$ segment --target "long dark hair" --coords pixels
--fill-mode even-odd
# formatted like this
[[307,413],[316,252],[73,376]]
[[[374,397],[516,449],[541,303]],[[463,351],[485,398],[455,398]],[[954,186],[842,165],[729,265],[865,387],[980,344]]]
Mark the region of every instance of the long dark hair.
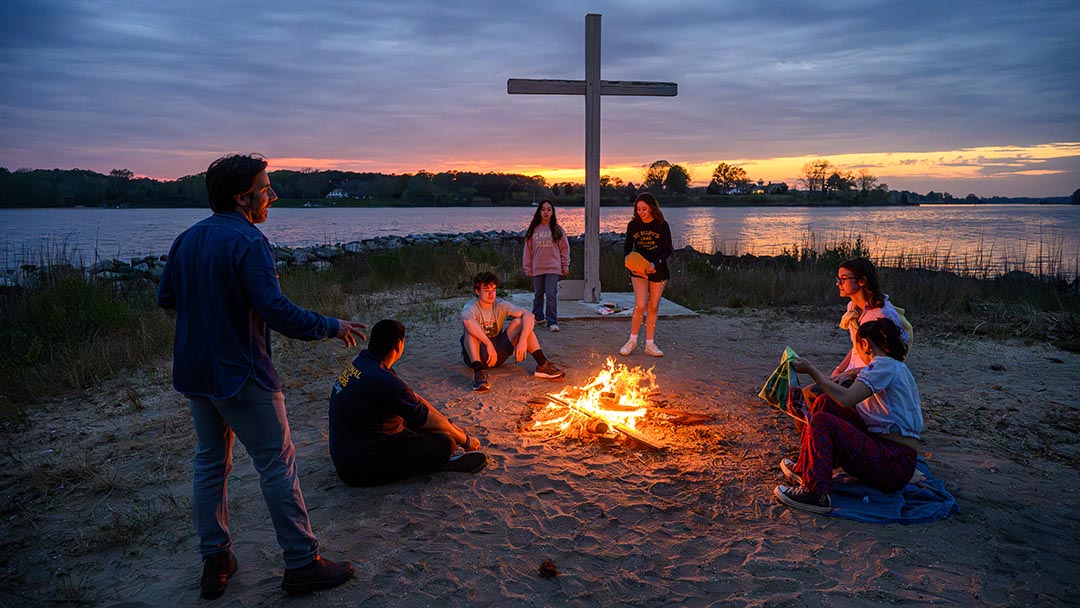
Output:
[[542,223],[541,211],[544,204],[548,204],[551,208],[552,214],[549,224],[553,242],[558,242],[564,235],[563,231],[557,223],[555,207],[550,200],[545,199],[540,202],[537,207],[533,217],[526,232],[525,239],[532,238],[535,228]]
[[899,361],[903,361],[907,353],[907,347],[900,336],[900,329],[894,322],[888,319],[876,319],[860,325],[856,334],[858,338],[867,340],[882,350],[890,357]]
[[649,207],[654,218],[660,223],[664,223],[665,219],[659,207],[656,197],[651,193],[647,192],[643,192],[636,197],[634,204],[634,220],[643,221],[637,212],[636,206],[638,202],[645,202]]
[[855,277],[864,279],[865,283],[862,287],[869,292],[870,297],[868,298],[871,308],[879,308],[884,305],[885,295],[880,286],[879,278],[874,265],[869,259],[862,257],[850,259],[841,263],[840,268],[850,271]]

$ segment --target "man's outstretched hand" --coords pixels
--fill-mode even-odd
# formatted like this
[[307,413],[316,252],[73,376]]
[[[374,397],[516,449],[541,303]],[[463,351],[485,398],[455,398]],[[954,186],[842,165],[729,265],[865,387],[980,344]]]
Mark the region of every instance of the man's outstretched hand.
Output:
[[342,340],[345,344],[347,348],[351,348],[357,345],[359,341],[364,341],[368,337],[361,331],[367,329],[367,325],[362,323],[349,321],[338,319],[339,327],[338,332],[336,337]]

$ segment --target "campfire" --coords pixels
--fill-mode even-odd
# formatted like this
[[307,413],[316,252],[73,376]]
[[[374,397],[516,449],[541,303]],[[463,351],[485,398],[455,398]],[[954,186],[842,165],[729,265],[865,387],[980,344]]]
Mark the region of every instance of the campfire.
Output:
[[546,407],[534,415],[533,429],[548,427],[557,428],[559,432],[580,435],[584,432],[596,435],[622,434],[654,449],[665,448],[663,442],[650,438],[636,428],[637,423],[649,412],[650,405],[649,396],[658,392],[656,378],[651,369],[645,370],[639,367],[629,368],[608,358],[602,370],[583,387],[568,387],[559,393],[546,395],[542,400],[546,400]]

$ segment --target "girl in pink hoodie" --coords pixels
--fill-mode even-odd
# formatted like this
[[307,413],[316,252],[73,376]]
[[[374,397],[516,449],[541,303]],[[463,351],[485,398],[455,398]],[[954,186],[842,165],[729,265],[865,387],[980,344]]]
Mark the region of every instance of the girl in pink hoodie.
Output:
[[537,208],[526,232],[523,256],[523,267],[526,275],[532,278],[534,290],[533,314],[538,326],[546,322],[552,332],[558,332],[557,315],[557,289],[559,276],[568,276],[570,260],[568,240],[562,228],[558,225],[554,205],[548,200],[543,200]]

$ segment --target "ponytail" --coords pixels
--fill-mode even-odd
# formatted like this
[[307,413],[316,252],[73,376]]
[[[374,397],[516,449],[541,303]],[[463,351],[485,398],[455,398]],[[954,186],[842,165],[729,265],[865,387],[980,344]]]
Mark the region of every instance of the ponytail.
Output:
[[868,341],[883,351],[890,357],[899,361],[903,361],[907,354],[907,347],[900,336],[900,329],[895,323],[887,319],[877,319],[861,325],[857,332],[857,337]]

